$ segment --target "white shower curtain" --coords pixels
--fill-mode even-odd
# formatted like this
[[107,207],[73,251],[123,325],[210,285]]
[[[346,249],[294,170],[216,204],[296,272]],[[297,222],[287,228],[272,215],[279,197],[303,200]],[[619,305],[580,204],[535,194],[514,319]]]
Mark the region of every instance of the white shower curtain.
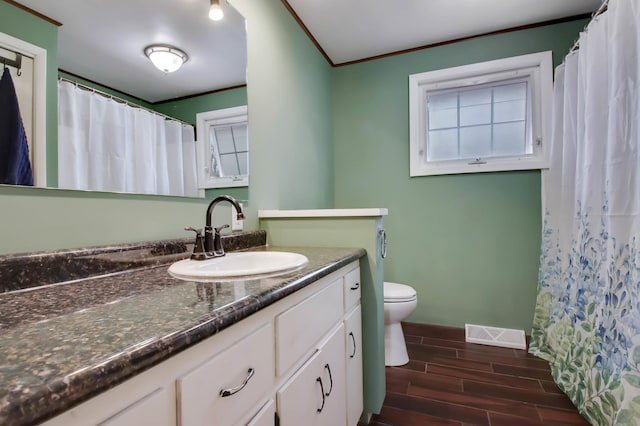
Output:
[[69,82],[58,81],[58,184],[60,188],[164,195],[197,196],[195,136],[193,127],[138,108],[121,103],[100,94],[82,89]]
[[550,361],[554,379],[586,418],[594,425],[640,425],[640,77],[640,8],[638,0],[610,0],[607,11],[593,20],[579,38],[579,50],[568,55],[556,70],[550,167],[543,175],[543,203],[545,211],[538,294],[530,352]]

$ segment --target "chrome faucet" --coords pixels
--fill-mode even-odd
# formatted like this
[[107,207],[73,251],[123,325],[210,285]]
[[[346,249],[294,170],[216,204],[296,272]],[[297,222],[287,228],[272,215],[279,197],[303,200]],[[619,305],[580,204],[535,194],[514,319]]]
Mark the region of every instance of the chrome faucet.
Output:
[[191,260],[204,260],[216,257],[220,257],[225,255],[220,233],[222,229],[228,228],[230,225],[224,225],[216,228],[212,227],[212,221],[211,219],[213,210],[218,203],[222,201],[227,201],[233,205],[237,213],[237,220],[244,220],[244,215],[242,209],[238,202],[232,197],[226,195],[222,195],[215,198],[208,206],[206,214],[206,224],[204,230],[204,237],[201,233],[201,229],[196,229],[189,227],[184,229],[196,232],[196,240],[193,252],[191,256]]

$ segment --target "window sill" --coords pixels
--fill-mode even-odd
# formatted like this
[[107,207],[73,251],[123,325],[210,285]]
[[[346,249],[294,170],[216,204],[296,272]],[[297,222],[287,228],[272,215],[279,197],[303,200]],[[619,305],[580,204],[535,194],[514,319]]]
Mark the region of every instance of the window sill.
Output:
[[445,162],[426,165],[411,165],[410,177],[441,175],[493,172],[544,169],[548,168],[547,162],[539,159],[535,159],[514,161],[512,159],[503,161],[493,159],[481,164],[470,164],[467,162]]
[[245,187],[249,186],[249,181],[248,177],[241,178],[235,177],[228,177],[223,178],[217,178],[213,179],[205,180],[204,184],[199,189],[223,188],[240,187]]

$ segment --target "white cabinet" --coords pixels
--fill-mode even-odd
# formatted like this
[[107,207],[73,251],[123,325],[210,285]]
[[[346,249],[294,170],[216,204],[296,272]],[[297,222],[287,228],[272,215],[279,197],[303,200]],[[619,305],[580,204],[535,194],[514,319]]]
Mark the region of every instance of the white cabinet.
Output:
[[361,290],[361,283],[360,270],[361,269],[357,268],[347,273],[343,278],[344,280],[343,295],[344,293],[344,311],[345,313],[349,312],[351,308],[357,304],[360,304]]
[[344,323],[346,340],[345,344],[346,350],[346,379],[347,383],[346,387],[347,403],[347,426],[356,426],[359,420],[363,410],[363,387],[362,348],[362,332],[361,307],[359,303],[346,317]]
[[360,273],[357,261],[353,262],[240,321],[217,334],[189,348],[154,367],[46,422],[47,426],[85,426],[89,425],[120,426],[147,424],[166,426],[233,426],[240,425],[261,426],[274,425],[277,418],[282,426],[355,426],[363,410],[360,290]]
[[98,424],[101,426],[137,426],[145,424],[161,426],[168,426],[176,424],[173,417],[174,411],[171,405],[171,398],[168,394],[167,389],[159,388],[154,391],[150,394],[135,402],[113,416]]
[[275,422],[275,410],[276,406],[275,401],[272,399],[267,401],[257,414],[247,424],[247,426],[274,426]]
[[273,373],[274,353],[273,324],[268,323],[222,352],[191,371],[177,380],[178,424],[182,426],[200,426],[208,424],[215,418],[217,424],[232,425],[248,413],[257,411],[258,404],[273,387],[275,378]]
[[278,412],[281,426],[287,426],[306,425],[310,426],[321,425],[344,425],[346,403],[344,345],[344,328],[341,323],[340,326],[334,329],[327,339],[312,356],[280,389],[277,394]]
[[356,426],[359,420],[363,410],[363,377],[362,358],[363,354],[362,347],[362,325],[360,300],[361,292],[361,282],[360,269],[357,268],[347,273],[344,277],[344,311],[346,315],[344,320],[345,330],[346,366],[347,396],[347,426]]
[[309,352],[333,326],[338,323],[343,316],[342,302],[343,284],[342,276],[315,294],[275,317],[277,360],[276,374],[281,375],[289,370],[304,354]]
[[[337,426],[341,425],[356,426],[363,409],[362,336],[360,298],[360,268],[355,268],[329,285],[325,290],[283,313],[276,318],[278,357],[282,357],[283,365],[278,362],[281,371],[286,371],[291,364],[295,365],[301,353],[311,353],[304,363],[277,392],[278,415],[282,426],[315,425]],[[334,327],[325,337],[319,338],[319,332],[327,328],[327,318],[331,318]],[[296,347],[296,351],[286,352],[290,347]],[[298,333],[287,333],[295,327]],[[314,346],[308,345],[310,341],[318,343]]]

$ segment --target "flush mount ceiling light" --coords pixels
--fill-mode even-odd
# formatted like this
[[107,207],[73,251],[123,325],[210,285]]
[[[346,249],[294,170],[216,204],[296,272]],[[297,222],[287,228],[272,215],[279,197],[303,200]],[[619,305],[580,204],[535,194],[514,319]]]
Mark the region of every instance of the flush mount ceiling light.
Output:
[[219,21],[219,20],[223,19],[224,15],[223,11],[220,5],[220,1],[218,0],[211,0],[211,5],[209,11],[209,18],[214,21]]
[[166,73],[176,72],[188,58],[187,54],[181,50],[172,46],[166,45],[152,45],[145,48],[145,54],[158,69]]

